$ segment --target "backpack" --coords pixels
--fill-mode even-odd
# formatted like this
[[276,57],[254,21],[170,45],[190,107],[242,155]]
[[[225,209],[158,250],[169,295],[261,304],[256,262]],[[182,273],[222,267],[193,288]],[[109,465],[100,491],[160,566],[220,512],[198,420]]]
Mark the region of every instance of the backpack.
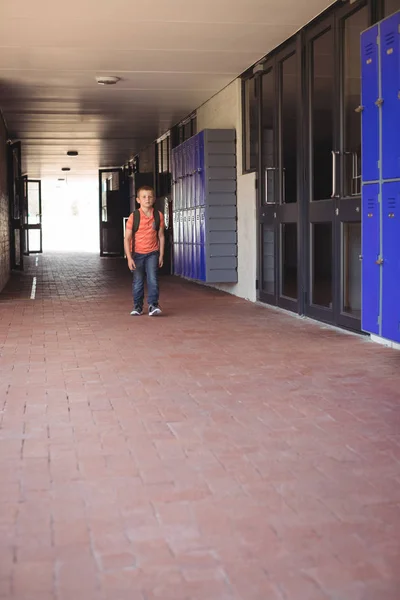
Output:
[[[140,224],[140,210],[136,209],[133,213],[133,228],[132,228],[134,233],[137,232]],[[160,214],[158,210],[154,209],[154,227],[155,231],[159,231],[160,227]]]

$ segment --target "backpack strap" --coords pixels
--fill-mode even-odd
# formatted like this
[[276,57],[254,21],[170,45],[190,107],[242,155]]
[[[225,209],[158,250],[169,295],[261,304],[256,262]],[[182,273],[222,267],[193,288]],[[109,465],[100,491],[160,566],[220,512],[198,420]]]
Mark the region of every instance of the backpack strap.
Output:
[[154,213],[155,229],[157,231],[159,231],[160,227],[160,213],[158,210],[154,209]]
[[[133,227],[132,229],[135,234],[138,231],[140,223],[140,210],[138,209],[133,212]],[[154,220],[155,230],[159,232],[160,226],[160,213],[158,210],[154,209]]]
[[133,225],[132,229],[135,234],[138,230],[140,223],[140,210],[135,210],[133,213]]

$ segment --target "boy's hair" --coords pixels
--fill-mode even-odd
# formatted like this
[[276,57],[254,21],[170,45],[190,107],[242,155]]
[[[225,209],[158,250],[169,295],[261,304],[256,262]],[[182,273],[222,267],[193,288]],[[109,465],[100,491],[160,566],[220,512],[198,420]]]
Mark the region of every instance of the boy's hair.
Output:
[[155,191],[153,187],[146,185],[142,185],[144,186],[139,187],[136,193],[136,197],[140,198],[140,192],[143,191],[149,191],[153,192],[153,195],[155,195]]

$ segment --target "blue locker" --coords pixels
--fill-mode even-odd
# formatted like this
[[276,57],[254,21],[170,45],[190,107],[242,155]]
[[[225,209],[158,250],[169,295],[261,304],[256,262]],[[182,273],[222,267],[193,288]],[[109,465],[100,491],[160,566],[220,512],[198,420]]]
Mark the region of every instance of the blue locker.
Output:
[[194,261],[195,253],[195,247],[193,243],[191,243],[190,246],[190,255],[189,253],[190,259],[190,263],[189,276],[191,279],[195,279],[195,259]]
[[176,240],[180,243],[182,243],[182,228],[183,224],[182,219],[182,212],[180,209],[178,212],[177,219],[178,225],[177,223],[178,231],[178,240]]
[[195,236],[196,242],[197,244],[201,244],[200,227],[200,210],[201,209],[197,208],[195,210]]
[[182,229],[182,241],[185,245],[187,242],[187,211],[186,209],[182,211],[182,224],[183,222]]
[[381,278],[381,266],[377,264],[380,254],[380,217],[379,194],[379,184],[364,184],[362,188],[362,303],[362,329],[367,332],[379,335],[380,294]]
[[205,208],[204,206],[200,208],[200,243],[203,247],[205,244]]
[[384,183],[382,187],[382,239],[383,243],[382,288],[382,336],[387,339],[400,343],[400,181],[396,182]]
[[184,249],[183,268],[183,274],[185,277],[189,277],[189,269],[190,271],[189,264],[189,250],[190,246],[186,241],[184,244]]
[[173,236],[174,242],[179,243],[179,211],[175,210],[173,214],[174,219],[173,230]]
[[204,245],[200,245],[200,280],[205,282],[206,278],[206,264],[205,247]]
[[173,248],[173,264],[174,268],[173,270],[175,275],[179,275],[178,254],[178,243],[174,243]]
[[199,177],[199,205],[204,207],[205,201],[205,174],[204,151],[204,132],[200,132],[199,135]]
[[194,138],[194,196],[194,205],[195,207],[199,205],[199,180],[200,164],[199,133]]
[[181,149],[179,146],[176,150],[176,166],[177,180],[176,187],[177,195],[176,193],[177,199],[176,206],[179,211],[182,206],[182,154]]
[[400,178],[400,60],[400,11],[381,22],[380,30],[381,77],[382,85],[382,175],[383,179],[391,179]]
[[198,246],[197,244],[193,244],[193,266],[192,273],[193,279],[197,280],[199,279],[198,274],[198,259],[197,254],[198,256]]
[[361,70],[362,80],[361,91],[362,117],[362,134],[363,140],[362,163],[362,182],[375,181],[379,180],[379,108],[376,104],[379,97],[379,73],[378,36],[378,27],[377,25],[364,32],[361,36]]
[[182,159],[182,177],[185,177],[187,173],[186,164],[186,142],[185,142],[181,145]]
[[193,241],[192,228],[192,209],[188,209],[187,218],[188,225],[187,230],[187,241],[190,245]]
[[181,277],[183,273],[183,245],[181,242],[178,246],[178,260],[179,268],[178,273]]

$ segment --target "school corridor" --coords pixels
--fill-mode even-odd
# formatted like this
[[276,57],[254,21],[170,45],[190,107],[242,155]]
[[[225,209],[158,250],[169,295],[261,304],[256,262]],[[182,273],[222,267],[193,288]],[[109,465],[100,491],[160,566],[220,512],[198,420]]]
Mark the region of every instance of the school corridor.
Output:
[[162,318],[131,318],[130,275],[122,259],[104,259],[92,254],[29,256],[24,273],[13,274],[0,299],[0,599],[18,600],[398,600],[400,596],[400,354],[367,340],[175,278],[161,279]]

